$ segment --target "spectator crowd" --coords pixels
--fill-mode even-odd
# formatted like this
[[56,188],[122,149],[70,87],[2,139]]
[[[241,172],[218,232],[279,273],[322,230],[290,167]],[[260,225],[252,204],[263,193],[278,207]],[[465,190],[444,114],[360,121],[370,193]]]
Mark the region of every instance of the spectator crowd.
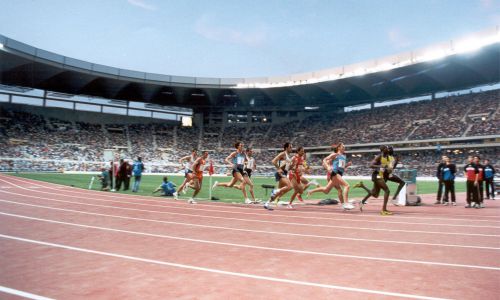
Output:
[[[273,169],[269,163],[284,142],[307,147],[327,146],[339,141],[349,144],[383,143],[387,142],[494,135],[500,135],[500,96],[497,90],[486,92],[375,108],[339,114],[320,114],[297,121],[278,124],[271,123],[254,125],[250,123],[243,127],[239,124],[216,127],[185,127],[163,124],[95,124],[65,120],[28,113],[0,108],[0,171],[24,170],[29,171],[100,171],[104,160],[104,149],[114,149],[118,159],[144,157],[147,172],[179,172],[178,159],[194,149],[208,149],[215,165],[224,166],[223,160],[232,149],[233,141],[240,140],[254,149],[259,173],[270,173]],[[419,176],[433,176],[435,166],[443,152],[432,150],[404,151],[399,154],[405,167],[418,169]],[[372,159],[371,154],[350,155],[353,165],[349,172],[350,175],[367,175],[370,171],[364,166]],[[458,165],[464,163],[468,153],[466,148],[459,153],[447,153]],[[482,151],[481,155],[489,157],[493,164],[497,164],[498,149],[493,147]],[[321,166],[322,156],[313,154],[308,156],[310,166]],[[314,173],[322,174],[324,170],[320,168],[313,169]]]

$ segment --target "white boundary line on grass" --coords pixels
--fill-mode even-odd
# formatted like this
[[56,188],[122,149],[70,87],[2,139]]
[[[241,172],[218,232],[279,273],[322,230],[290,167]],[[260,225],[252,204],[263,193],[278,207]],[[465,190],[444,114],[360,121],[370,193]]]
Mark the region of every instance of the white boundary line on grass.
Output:
[[232,276],[269,281],[298,285],[332,289],[354,292],[391,296],[406,298],[421,299],[430,299],[435,300],[444,298],[439,298],[407,294],[365,289],[358,288],[354,288],[311,282],[294,280],[265,276],[255,275],[251,274],[227,271],[216,269],[195,266],[164,261],[156,260],[101,251],[53,243],[29,239],[8,235],[0,234],[0,238],[35,244],[74,251],[99,255],[118,258],[147,263],[172,267],[213,273]]
[[500,250],[498,247],[476,246],[469,245],[447,244],[416,242],[404,241],[382,240],[357,238],[353,238],[336,236],[329,236],[306,234],[270,231],[247,229],[219,226],[195,224],[190,223],[167,221],[142,218],[129,217],[125,216],[86,212],[77,210],[58,208],[24,203],[0,199],[0,202],[8,203],[25,206],[34,207],[52,210],[69,212],[87,215],[98,216],[109,218],[115,218],[119,219],[143,221],[156,223],[205,228],[256,233],[262,233],[266,235],[279,235],[327,239],[332,239],[356,241],[382,243],[406,244],[413,245],[435,246],[440,247],[464,248],[490,250]]

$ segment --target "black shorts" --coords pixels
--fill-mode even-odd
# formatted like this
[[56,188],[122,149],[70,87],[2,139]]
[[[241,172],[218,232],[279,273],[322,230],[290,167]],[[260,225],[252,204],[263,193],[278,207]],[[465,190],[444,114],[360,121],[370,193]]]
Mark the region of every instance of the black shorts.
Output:
[[330,174],[330,178],[333,179],[338,173],[338,175],[343,176],[343,171],[339,170],[336,171],[332,170]]
[[376,198],[378,198],[379,195],[381,190],[384,190],[384,186],[389,191],[385,182],[387,182],[382,178],[378,178],[373,181],[373,188],[371,191],[372,196]]
[[245,168],[244,170],[248,176],[250,178],[251,178],[252,170],[252,169]]
[[193,171],[189,169],[187,170],[185,170],[185,178],[187,178],[188,174],[193,173]]
[[240,173],[243,176],[247,175],[248,177],[248,175],[244,169],[244,166],[242,165],[236,165],[234,168],[233,166],[232,175],[234,177],[236,173]]
[[386,182],[389,181],[397,183],[405,182],[400,177],[396,175],[391,173],[392,174],[389,174],[385,180]]
[[282,179],[280,178],[287,178],[288,172],[289,171],[283,170],[281,174],[279,172],[275,172],[275,178],[276,182],[278,182]]

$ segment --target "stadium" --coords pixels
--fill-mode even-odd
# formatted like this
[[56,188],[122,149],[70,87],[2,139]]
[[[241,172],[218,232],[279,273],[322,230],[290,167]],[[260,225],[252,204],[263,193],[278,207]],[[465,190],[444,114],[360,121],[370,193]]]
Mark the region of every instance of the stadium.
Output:
[[[500,206],[493,200],[497,191],[495,176],[476,199],[477,181],[469,200],[469,157],[477,156],[481,163],[500,170],[500,26],[461,38],[415,50],[339,67],[283,76],[242,78],[189,77],[130,70],[77,59],[42,49],[0,34],[0,237],[1,253],[0,298],[61,299],[218,299],[224,297],[239,299],[285,298],[308,299],[412,298],[417,299],[497,299],[500,266],[499,241]],[[365,187],[378,186],[372,161],[383,161],[388,147],[392,146],[396,163],[382,167],[380,197]],[[445,155],[456,167],[451,202],[439,171]],[[161,181],[168,176],[175,189],[169,194]],[[404,184],[386,183],[393,172]]]

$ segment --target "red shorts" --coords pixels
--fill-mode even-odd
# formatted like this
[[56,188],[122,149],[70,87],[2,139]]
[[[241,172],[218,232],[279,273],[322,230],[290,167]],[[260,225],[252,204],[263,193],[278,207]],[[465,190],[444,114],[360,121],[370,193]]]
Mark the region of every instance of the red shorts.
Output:
[[299,184],[301,181],[301,175],[299,173],[295,172],[291,172],[287,175],[289,176],[289,180],[292,180],[294,177]]
[[196,175],[196,177],[200,183],[200,185],[203,179],[203,172],[196,172],[195,177]]

